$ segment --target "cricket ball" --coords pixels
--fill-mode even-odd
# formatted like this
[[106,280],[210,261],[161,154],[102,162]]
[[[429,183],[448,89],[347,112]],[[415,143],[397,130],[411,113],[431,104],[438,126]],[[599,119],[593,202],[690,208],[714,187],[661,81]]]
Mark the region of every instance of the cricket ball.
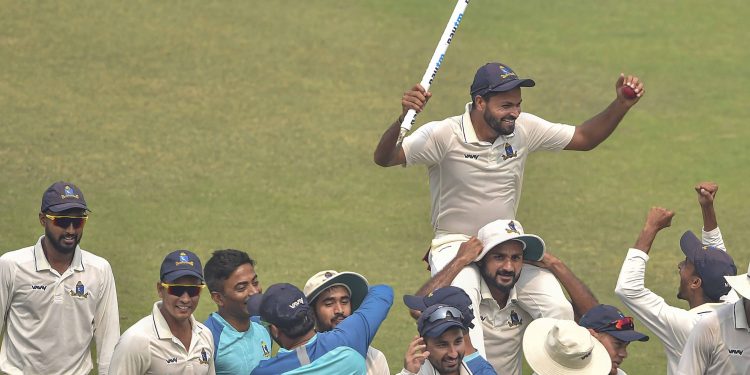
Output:
[[622,87],[622,92],[625,98],[630,99],[634,99],[638,96],[637,95],[633,88],[627,85]]

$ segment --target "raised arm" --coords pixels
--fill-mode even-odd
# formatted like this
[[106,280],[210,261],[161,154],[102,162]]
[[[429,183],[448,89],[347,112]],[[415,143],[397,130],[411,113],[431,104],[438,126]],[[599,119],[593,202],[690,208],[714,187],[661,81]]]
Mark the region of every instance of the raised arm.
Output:
[[657,233],[661,230],[671,226],[671,221],[674,216],[674,211],[669,211],[668,209],[660,207],[652,207],[650,210],[643,228],[634,246],[635,249],[640,250],[648,254],[650,250]]
[[[621,74],[617,80],[615,86],[617,95],[613,102],[601,112],[580,125],[576,127],[573,137],[569,143],[565,148],[566,150],[587,151],[594,148],[609,137],[614,131],[622,119],[632,106],[636,104],[645,93],[643,84],[638,77]],[[636,94],[636,98],[629,98],[624,94],[623,89],[625,86],[630,87]]]
[[598,300],[587,286],[559,259],[547,251],[541,261],[526,261],[526,262],[542,268],[548,269],[558,279],[569,295],[574,311],[574,318],[577,323],[581,316],[585,314],[589,309],[599,304]]
[[436,289],[450,285],[463,268],[473,263],[482,251],[483,245],[476,237],[471,237],[469,240],[461,244],[456,257],[452,260],[440,271],[419,288],[415,295],[420,296],[425,296]]
[[402,146],[396,144],[400,130],[400,126],[405,116],[409,109],[413,109],[418,113],[422,111],[432,94],[426,90],[419,84],[417,84],[403,94],[401,103],[402,107],[402,112],[395,122],[391,124],[381,137],[374,153],[374,161],[378,166],[387,167],[397,165],[403,165],[406,161],[405,155]]

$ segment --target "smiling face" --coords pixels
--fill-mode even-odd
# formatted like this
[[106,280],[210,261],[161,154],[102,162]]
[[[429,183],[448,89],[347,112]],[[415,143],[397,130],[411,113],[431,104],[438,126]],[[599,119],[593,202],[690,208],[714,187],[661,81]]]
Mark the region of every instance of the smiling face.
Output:
[[458,327],[454,327],[445,331],[438,337],[425,337],[424,340],[426,346],[425,350],[430,352],[428,359],[433,366],[439,373],[444,375],[449,374],[459,374],[460,367],[465,353],[464,333],[462,329]]
[[352,308],[348,289],[340,285],[336,285],[331,287],[319,294],[314,303],[317,330],[321,333],[332,329],[352,313]]
[[487,126],[497,135],[508,135],[514,133],[515,127],[515,120],[520,116],[521,110],[521,89],[518,87],[506,92],[496,93],[486,99],[479,97],[475,99],[478,107]]
[[[166,321],[170,324],[182,324],[188,320],[197,307],[199,302],[200,294],[190,297],[186,291],[179,296],[172,295],[168,292],[167,288],[162,285],[162,281],[157,284],[157,290],[162,302],[160,310]],[[184,276],[168,283],[170,284],[193,285],[201,285],[201,280],[193,276]]]
[[482,276],[488,286],[496,288],[506,293],[510,292],[518,280],[523,264],[523,244],[515,240],[510,240],[502,243],[489,250],[479,263]]
[[69,254],[73,252],[82,239],[83,225],[81,225],[76,228],[74,224],[70,223],[67,227],[62,227],[55,223],[45,215],[56,216],[61,216],[80,217],[85,216],[86,212],[84,209],[71,209],[59,212],[48,212],[39,214],[39,219],[41,224],[45,229],[45,236],[42,243],[46,246],[47,250],[52,249],[62,254]]
[[246,320],[250,318],[246,305],[247,298],[258,293],[262,293],[262,289],[253,265],[249,263],[245,263],[236,268],[223,283],[223,290],[220,292],[212,292],[212,297],[219,307],[219,312],[223,315],[227,315],[239,320]]

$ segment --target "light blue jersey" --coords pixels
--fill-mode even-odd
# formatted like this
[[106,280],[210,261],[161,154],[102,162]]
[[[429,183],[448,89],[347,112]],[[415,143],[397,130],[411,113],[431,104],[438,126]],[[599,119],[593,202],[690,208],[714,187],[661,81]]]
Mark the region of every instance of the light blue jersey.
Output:
[[[367,371],[364,357],[355,350],[349,347],[337,347],[311,362],[298,368],[283,373],[283,375],[328,375],[332,374],[341,375],[366,375]],[[286,352],[295,352],[295,350],[287,350],[281,347],[278,354]],[[317,335],[307,343],[314,345]]]
[[211,313],[205,323],[213,334],[215,349],[214,360],[217,375],[248,374],[257,366],[262,359],[267,359],[271,357],[272,342],[268,331],[261,325],[252,321],[248,330],[244,332],[239,332],[227,322],[217,313]]

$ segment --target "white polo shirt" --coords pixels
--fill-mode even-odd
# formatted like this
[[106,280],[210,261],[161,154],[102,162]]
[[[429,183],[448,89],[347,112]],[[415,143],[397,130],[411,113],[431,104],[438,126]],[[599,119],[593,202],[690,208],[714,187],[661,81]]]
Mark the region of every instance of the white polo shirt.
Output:
[[[646,265],[650,256],[641,250],[630,248],[624,262],[616,285],[615,292],[626,307],[631,310],[638,320],[658,337],[663,344],[667,359],[667,371],[669,375],[675,374],[685,344],[696,323],[706,314],[714,311],[726,303],[707,303],[688,310],[668,305],[664,299],[644,286]],[[702,242],[725,251],[724,244],[720,230],[717,228],[709,232],[703,231],[702,236]],[[729,303],[736,301],[738,296],[731,290],[727,299]]]
[[697,323],[684,348],[676,373],[682,375],[705,374],[737,375],[750,373],[750,329],[745,315],[744,300],[740,300],[734,303],[723,306],[713,313],[707,315]]
[[388,366],[387,360],[384,354],[380,351],[370,346],[367,351],[366,362],[367,375],[390,375],[390,370]]
[[106,374],[112,353],[119,336],[119,316],[114,279],[110,264],[104,259],[76,246],[71,264],[67,270],[61,274],[52,268],[46,258],[41,243],[42,235],[34,246],[6,253],[0,257],[0,320],[6,329],[0,350],[0,372],[11,374],[88,374],[93,368],[90,352],[92,340],[96,343],[99,374]]
[[574,126],[552,123],[528,113],[521,113],[516,122],[514,136],[500,136],[493,143],[478,141],[470,117],[471,103],[467,103],[465,114],[440,121],[427,123],[405,138],[402,145],[408,165],[422,164],[428,167],[432,206],[432,224],[437,233],[456,233],[475,235],[482,226],[497,219],[514,219],[520,198],[524,168],[528,155],[537,150],[560,150],[567,146],[576,130]]
[[522,371],[522,343],[523,333],[532,320],[531,316],[518,305],[517,296],[515,286],[511,291],[506,305],[501,308],[493,297],[483,278],[479,277],[479,289],[465,290],[473,301],[479,300],[479,317],[481,321],[484,340],[485,357],[498,374],[520,375]]
[[213,338],[210,330],[191,315],[192,333],[190,348],[185,348],[181,341],[173,335],[159,308],[162,302],[158,301],[153,305],[152,314],[143,318],[124,332],[115,348],[115,353],[112,359],[110,369],[110,375],[160,374],[170,375],[215,375]]

